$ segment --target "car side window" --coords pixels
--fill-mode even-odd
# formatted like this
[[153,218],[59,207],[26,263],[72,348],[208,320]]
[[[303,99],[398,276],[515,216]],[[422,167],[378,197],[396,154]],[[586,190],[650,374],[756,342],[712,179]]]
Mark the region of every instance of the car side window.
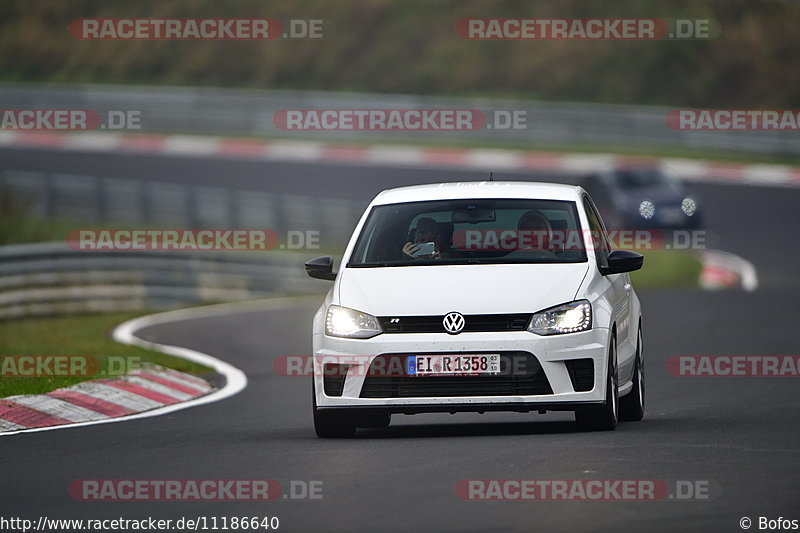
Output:
[[611,251],[608,239],[600,217],[590,199],[584,195],[583,204],[588,219],[590,232],[595,249],[595,256],[599,267],[608,267],[608,256]]

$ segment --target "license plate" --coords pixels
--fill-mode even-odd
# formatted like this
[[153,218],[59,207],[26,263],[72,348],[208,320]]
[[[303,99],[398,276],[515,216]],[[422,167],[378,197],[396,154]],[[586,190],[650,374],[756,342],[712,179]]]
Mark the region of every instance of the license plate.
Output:
[[660,217],[663,223],[670,224],[674,224],[682,222],[684,218],[682,211],[678,209],[666,209],[661,212]]
[[419,355],[406,357],[406,371],[408,375],[425,376],[479,375],[500,373],[500,354],[475,354],[473,355]]

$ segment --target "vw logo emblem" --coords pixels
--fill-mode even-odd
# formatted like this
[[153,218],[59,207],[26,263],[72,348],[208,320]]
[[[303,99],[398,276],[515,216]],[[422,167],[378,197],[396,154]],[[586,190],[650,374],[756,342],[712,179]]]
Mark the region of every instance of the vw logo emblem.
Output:
[[455,312],[451,312],[446,315],[443,320],[443,325],[447,333],[452,334],[456,334],[460,333],[463,329],[465,325],[465,321],[464,317],[461,313]]

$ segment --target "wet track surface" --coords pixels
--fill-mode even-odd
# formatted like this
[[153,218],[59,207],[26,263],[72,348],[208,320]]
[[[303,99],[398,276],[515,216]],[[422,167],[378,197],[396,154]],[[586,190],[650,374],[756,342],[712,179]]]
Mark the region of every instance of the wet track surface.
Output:
[[[642,291],[647,379],[647,411],[643,422],[621,424],[615,432],[581,433],[568,414],[476,414],[395,416],[391,428],[361,431],[354,440],[317,440],[311,424],[310,379],[275,375],[271,367],[274,357],[310,353],[310,319],[318,303],[305,301],[283,310],[251,310],[151,327],[140,333],[147,339],[194,348],[225,360],[246,371],[250,382],[242,393],[225,401],[145,420],[0,438],[3,478],[0,494],[4,515],[95,518],[209,516],[279,516],[282,531],[604,531],[627,526],[656,531],[740,531],[740,517],[798,518],[797,484],[800,478],[799,384],[792,378],[678,378],[665,371],[665,360],[672,355],[786,355],[799,353],[795,309],[800,292],[795,234],[800,224],[800,190],[698,185],[718,247],[741,255],[755,264],[761,284],[755,293],[732,291],[711,293],[693,289]],[[137,175],[218,185],[224,171],[227,186],[286,192],[295,190],[366,199],[382,188],[416,183],[479,178],[475,172],[350,167],[344,165],[210,162],[186,158],[136,157],[134,166],[123,156],[92,156],[0,150],[0,170],[65,170],[75,173]],[[66,493],[71,481],[85,479],[269,478],[288,486],[290,480],[322,480],[322,501],[230,502],[77,502]],[[641,502],[472,502],[460,500],[453,490],[460,479],[649,479],[709,481],[709,500]]]

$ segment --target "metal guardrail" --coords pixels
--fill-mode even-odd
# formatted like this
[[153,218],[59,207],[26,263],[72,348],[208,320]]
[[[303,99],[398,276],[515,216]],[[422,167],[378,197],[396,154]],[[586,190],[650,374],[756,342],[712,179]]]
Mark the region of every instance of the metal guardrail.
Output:
[[133,110],[141,112],[141,125],[144,132],[188,132],[229,135],[259,135],[289,137],[312,137],[322,140],[383,140],[408,138],[409,133],[367,132],[286,132],[275,127],[272,116],[281,109],[384,109],[407,108],[434,109],[479,109],[486,112],[520,110],[527,111],[527,129],[489,129],[453,132],[413,131],[413,139],[439,140],[508,141],[544,144],[586,144],[710,148],[761,153],[800,154],[800,137],[786,133],[747,131],[719,132],[692,132],[673,130],[667,126],[666,117],[670,108],[663,107],[572,103],[378,94],[336,93],[328,92],[95,85],[70,86],[0,83],[0,102],[6,108],[92,109],[102,114],[109,110]]
[[71,249],[63,242],[0,246],[0,320],[33,316],[130,310],[163,309],[208,302],[229,301],[281,295],[323,293],[330,283],[307,278],[302,264],[314,254],[285,251],[263,252],[231,252],[79,251]]
[[172,308],[206,302],[229,301],[280,295],[324,292],[329,284],[307,278],[303,266],[304,261],[322,254],[305,243],[302,251],[292,250],[286,239],[288,232],[317,232],[319,245],[327,250],[338,248],[349,238],[365,206],[364,202],[326,198],[323,202],[313,197],[108,177],[7,171],[0,174],[0,195],[11,193],[14,202],[22,202],[33,217],[86,224],[86,229],[108,227],[146,229],[264,229],[274,231],[288,249],[265,251],[82,251],[69,248],[66,242],[0,246],[0,319],[45,315]]
[[325,247],[340,245],[348,240],[366,205],[363,201],[329,198],[323,200],[308,196],[250,191],[165,182],[98,176],[9,171],[0,173],[0,194],[10,193],[14,199],[26,205],[31,215],[35,217],[105,225],[110,224],[193,229],[210,228],[239,229],[269,229],[284,237],[290,231],[318,231],[321,245]]

